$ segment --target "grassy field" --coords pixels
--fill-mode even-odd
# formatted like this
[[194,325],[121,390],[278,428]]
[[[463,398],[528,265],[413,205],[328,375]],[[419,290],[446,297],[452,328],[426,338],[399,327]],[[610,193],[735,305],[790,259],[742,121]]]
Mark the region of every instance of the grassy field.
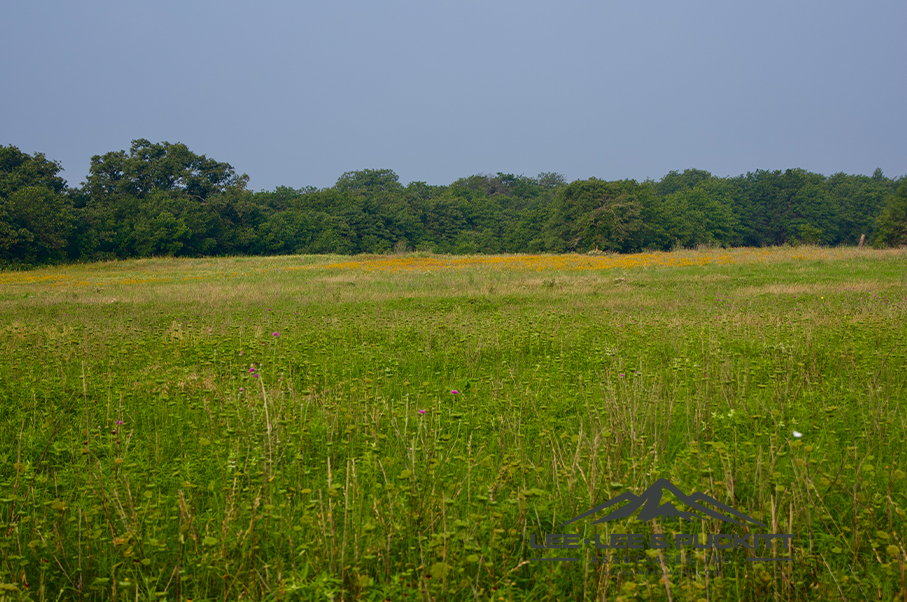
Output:
[[[0,600],[752,600],[906,600],[907,478],[907,252],[803,248],[711,250],[643,255],[450,257],[417,256],[155,259],[0,273]],[[563,526],[564,522],[621,494],[639,495],[662,477],[687,495],[699,492],[754,521],[627,519],[594,523],[614,507]],[[765,551],[706,545],[717,534],[791,534]],[[644,549],[596,548],[624,534],[643,534]],[[677,534],[702,534],[694,546],[650,547],[655,534],[675,543]],[[661,501],[689,511],[688,501],[666,491]],[[568,555],[577,561],[536,561]],[[578,540],[578,549],[553,547]]]

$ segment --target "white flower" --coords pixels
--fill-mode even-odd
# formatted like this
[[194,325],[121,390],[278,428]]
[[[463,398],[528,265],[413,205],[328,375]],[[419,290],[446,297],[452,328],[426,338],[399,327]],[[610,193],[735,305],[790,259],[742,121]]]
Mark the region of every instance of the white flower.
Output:
[[793,431],[793,433],[792,433],[795,438],[799,438],[803,436],[803,434],[797,431]]

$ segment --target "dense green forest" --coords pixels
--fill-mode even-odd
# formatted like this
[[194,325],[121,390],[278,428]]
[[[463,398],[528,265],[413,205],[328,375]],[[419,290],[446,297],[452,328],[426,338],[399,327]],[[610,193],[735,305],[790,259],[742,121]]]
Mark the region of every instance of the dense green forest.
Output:
[[472,175],[440,187],[416,181],[404,186],[393,171],[368,169],[343,174],[332,188],[280,188],[255,193],[247,189],[248,176],[238,174],[232,166],[192,153],[184,144],[154,143],[142,139],[133,141],[130,149],[93,157],[87,181],[79,188],[69,187],[60,175],[63,166],[39,153],[28,155],[14,146],[0,146],[0,267],[15,268],[62,262],[161,256],[390,253],[414,250],[456,254],[667,250],[706,244],[725,246],[761,246],[791,244],[855,245],[864,233],[875,246],[907,245],[907,177],[889,179],[878,168],[871,177],[839,173],[828,177],[800,169],[757,171],[734,177],[718,177],[698,169],[670,172],[659,181],[607,181],[594,178],[567,183],[560,173],[543,173],[535,177],[500,173]]

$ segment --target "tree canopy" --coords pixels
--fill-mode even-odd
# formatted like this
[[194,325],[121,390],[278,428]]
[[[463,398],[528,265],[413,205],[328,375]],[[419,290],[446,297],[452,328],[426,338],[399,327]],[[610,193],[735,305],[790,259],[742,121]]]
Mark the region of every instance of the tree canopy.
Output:
[[144,139],[133,140],[128,156],[125,151],[109,152],[102,156],[93,156],[85,190],[93,198],[115,195],[143,198],[156,191],[174,192],[201,201],[214,194],[222,193],[229,189],[244,188],[249,176],[237,174],[231,165],[215,161],[191,152],[183,143],[172,144],[165,142],[154,144]]
[[907,181],[900,184],[895,195],[891,196],[877,220],[874,241],[875,246],[907,246]]
[[0,265],[31,265],[54,262],[66,258],[66,248],[73,230],[71,200],[65,195],[66,181],[57,174],[63,170],[59,163],[47,160],[41,152],[30,156],[14,146],[0,146]]
[[904,178],[889,179],[879,169],[871,176],[836,174],[828,177],[800,169],[751,172],[734,177],[719,177],[699,169],[669,172],[659,181],[585,179],[568,183],[561,173],[544,172],[535,177],[506,173],[469,175],[443,186],[416,181],[404,186],[391,169],[367,169],[342,173],[334,186],[325,189],[280,187],[255,193],[247,189],[248,177],[227,164],[192,152],[184,145],[138,139],[128,149],[94,156],[85,184],[71,189],[59,174],[63,168],[40,153],[29,155],[14,147],[0,147],[0,266],[15,267],[67,261],[156,256],[257,255],[300,253],[385,253],[419,249],[438,253],[627,252],[695,247],[701,245],[855,244],[864,233],[877,245],[907,245],[907,191]]

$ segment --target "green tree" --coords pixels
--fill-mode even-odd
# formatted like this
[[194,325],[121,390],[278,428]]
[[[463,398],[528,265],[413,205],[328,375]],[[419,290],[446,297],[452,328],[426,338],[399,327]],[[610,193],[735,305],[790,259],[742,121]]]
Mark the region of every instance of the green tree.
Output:
[[836,244],[839,219],[838,209],[832,196],[828,194],[824,179],[812,178],[807,182],[801,185],[791,197],[786,210],[786,237],[788,241],[801,241],[808,244]]
[[[557,188],[563,184],[563,175],[552,173],[541,174],[545,179],[545,187],[541,186],[539,180],[520,175],[508,174],[499,172],[495,175],[479,174],[459,179],[452,184],[450,188],[455,190],[459,196],[470,200],[481,196],[488,197],[498,196],[519,199],[527,199],[537,197],[543,190]],[[523,206],[519,202],[517,206]]]
[[816,222],[813,226],[828,233],[827,220],[832,219],[835,209],[829,202],[824,186],[825,178],[820,174],[815,174],[802,169],[790,169],[771,171],[758,170],[736,179],[734,183],[741,193],[735,196],[735,212],[741,224],[740,232],[743,244],[750,246],[779,245],[799,241],[801,234],[801,225]]
[[608,182],[594,178],[572,182],[560,190],[551,220],[547,226],[550,249],[557,252],[570,251],[584,252],[594,249],[606,251],[629,252],[641,249],[644,238],[644,224],[641,218],[644,209],[651,201],[652,191],[650,187],[630,180]]
[[690,190],[685,190],[673,193],[667,196],[664,203],[665,208],[664,217],[668,236],[676,244],[689,248],[704,244],[718,244],[724,246],[731,246],[737,224],[737,220],[730,202],[722,197],[720,188],[712,180],[706,181]]
[[225,252],[226,235],[231,230],[222,218],[223,204],[218,198],[237,199],[245,189],[249,176],[237,174],[232,166],[191,152],[184,144],[152,143],[144,139],[133,140],[129,153],[118,151],[92,157],[89,175],[82,191],[90,198],[83,211],[90,233],[87,237],[86,251],[101,257],[124,257],[157,254],[200,255]]
[[24,153],[14,146],[0,146],[0,198],[6,198],[19,189],[34,186],[41,186],[49,189],[57,193],[63,193],[66,188],[66,181],[58,175],[63,169],[59,162],[47,160],[43,153],[36,153],[32,155]]
[[142,199],[133,225],[131,246],[137,255],[142,257],[166,255],[171,256],[179,254],[189,240],[192,234],[183,217],[178,196],[177,199],[166,191],[158,190]]
[[305,252],[317,234],[318,227],[311,218],[309,212],[292,209],[276,213],[258,227],[256,241],[251,251],[255,254],[273,255],[278,254],[289,254],[299,252]]
[[826,183],[827,194],[836,208],[835,242],[839,244],[856,245],[863,234],[872,239],[876,221],[884,208],[888,199],[896,190],[891,181],[884,177],[879,169],[872,177],[839,173],[829,177]]
[[879,247],[889,246],[894,247],[907,246],[907,181],[903,181],[898,188],[896,193],[890,197],[884,209],[877,220],[873,240],[873,245]]
[[278,186],[273,192],[265,191],[255,193],[255,200],[256,204],[265,206],[276,211],[283,211],[293,208],[299,208],[303,206],[305,202],[303,199],[307,196],[319,192],[315,187],[305,187],[297,190],[286,186]]
[[212,197],[206,202],[206,206],[214,215],[219,230],[215,233],[217,240],[217,252],[221,254],[238,254],[253,253],[257,245],[258,227],[268,220],[269,214],[267,207],[257,202],[256,195],[250,191],[243,189],[232,189]]
[[673,170],[666,174],[656,186],[657,192],[660,196],[666,196],[677,192],[688,191],[713,178],[712,174],[707,171],[691,168],[680,172]]
[[357,192],[376,191],[396,191],[403,188],[396,173],[389,169],[366,169],[364,170],[347,172],[340,176],[334,188],[341,191]]
[[65,258],[70,236],[73,230],[72,202],[66,193],[66,182],[58,174],[62,169],[59,163],[47,160],[41,152],[31,155],[24,153],[14,146],[0,146],[0,263],[26,265],[54,262]]
[[430,241],[437,245],[434,250],[438,252],[453,252],[453,242],[462,230],[466,229],[467,223],[465,212],[467,201],[451,192],[433,200],[427,213],[425,227],[427,234],[425,242]]
[[445,186],[433,186],[421,181],[412,181],[406,187],[407,195],[411,198],[416,198],[422,200],[429,200],[437,197],[444,193],[448,188]]
[[201,201],[215,194],[221,193],[233,188],[245,188],[249,176],[237,174],[232,166],[191,152],[184,144],[152,143],[144,139],[132,140],[129,155],[123,151],[111,152],[104,155],[92,157],[90,171],[86,184],[87,189],[93,199],[118,194],[143,198],[155,190],[178,191],[188,197]]
[[542,172],[537,176],[536,181],[539,187],[546,190],[550,190],[560,188],[567,185],[565,176],[556,172]]
[[59,261],[65,258],[68,238],[73,228],[71,207],[66,197],[45,186],[29,186],[17,190],[5,198],[0,197],[0,262],[8,264],[21,264],[25,265],[49,263]]

